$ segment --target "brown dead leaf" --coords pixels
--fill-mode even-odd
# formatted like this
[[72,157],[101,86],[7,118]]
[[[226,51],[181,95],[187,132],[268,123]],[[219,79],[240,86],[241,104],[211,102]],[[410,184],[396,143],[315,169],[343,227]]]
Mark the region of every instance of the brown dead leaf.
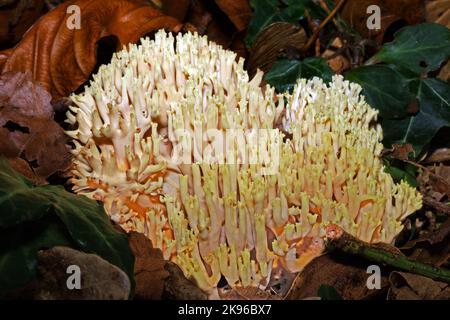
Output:
[[208,294],[203,291],[191,281],[187,279],[184,275],[182,271],[175,263],[171,262],[167,262],[165,266],[165,270],[168,270],[169,276],[165,281],[164,291],[162,299],[179,300],[206,300],[209,298]]
[[396,15],[403,18],[407,23],[411,25],[418,24],[424,22],[426,16],[426,12],[425,5],[426,1],[422,0],[384,0],[382,1],[388,12],[391,12]]
[[161,249],[153,248],[151,241],[141,233],[132,232],[128,235],[130,247],[135,257],[135,264],[134,271],[136,284],[135,293],[135,299],[142,300],[159,300],[164,299],[187,300],[205,300],[209,296],[199,288],[191,281],[186,278],[180,268],[172,262],[164,260]]
[[426,8],[426,18],[428,22],[433,22],[441,24],[450,27],[450,0],[435,0],[433,1],[427,1]]
[[166,15],[171,16],[175,18],[180,21],[184,21],[188,12],[191,2],[191,0],[150,0]]
[[65,142],[66,138],[62,128],[53,120],[53,109],[50,103],[51,96],[44,88],[32,80],[30,74],[18,73],[6,73],[0,76],[0,138],[3,142],[0,146],[0,153],[8,158],[15,169],[37,183],[44,183],[46,178],[58,171],[63,171],[70,165],[70,154]]
[[414,149],[412,145],[413,144],[393,144],[392,155],[391,153],[392,158],[406,161],[407,160],[409,159],[409,155],[412,153],[414,153]]
[[252,10],[247,0],[215,0],[216,3],[220,8],[228,17],[232,22],[238,31],[242,31],[246,29],[250,21],[252,14]]
[[[26,34],[22,40],[9,55],[7,60],[3,65],[2,72],[15,71],[30,71],[34,79],[43,84],[46,89],[50,91],[54,99],[66,96],[86,81],[96,66],[97,48],[98,41],[106,37],[112,37],[116,40],[116,49],[121,49],[125,44],[137,42],[143,36],[158,29],[164,28],[174,31],[181,27],[179,23],[175,18],[166,16],[143,1],[137,0],[117,0],[113,1],[91,0],[76,0],[65,2],[41,18]],[[81,29],[70,27],[74,14],[67,14],[67,8],[72,5],[77,5],[80,9]]]
[[219,295],[222,300],[279,300],[283,299],[280,296],[272,294],[270,292],[262,290],[258,288],[254,287],[241,288],[237,287],[238,288],[223,288],[219,289]]
[[[350,61],[342,54],[336,54],[335,50],[328,49],[327,48],[322,55],[327,61],[328,64],[333,71],[339,74],[343,74],[346,70],[350,69],[351,65]],[[344,45],[343,41],[338,37],[337,37],[332,41],[331,46],[337,49],[337,50],[341,49]]]
[[[425,21],[425,1],[421,0],[348,0],[341,11],[341,15],[357,31],[366,38],[376,40],[379,45],[392,40],[394,33],[407,24],[417,24]],[[381,29],[377,30],[369,30],[367,27],[367,20],[369,16],[366,9],[371,5],[377,5],[381,10]]]
[[292,48],[300,50],[307,42],[307,36],[303,28],[284,22],[278,22],[270,25],[260,32],[253,44],[250,52],[247,67],[250,76],[253,76],[256,72],[259,69],[266,73],[271,69],[273,64],[282,53],[290,48]]
[[225,48],[229,48],[232,42],[233,37],[237,31],[237,30],[233,23],[227,18],[214,1],[206,0],[192,0],[186,22],[191,24],[195,27],[199,34],[208,36],[209,40],[213,41],[221,45]]
[[135,257],[135,265],[134,269],[136,285],[135,294],[136,299],[156,300],[160,300],[163,294],[165,279],[169,277],[169,273],[164,268],[167,262],[163,258],[161,250],[153,247],[150,240],[142,234],[135,232],[131,232],[129,235],[129,241],[130,247]]
[[[366,271],[370,263],[361,259],[354,257],[349,258],[341,256],[326,254],[315,259],[309,264],[305,268],[299,275],[293,285],[291,290],[285,299],[290,300],[298,300],[316,296],[321,285],[328,285],[334,287],[343,299],[354,300],[364,299],[377,294],[379,290],[372,290],[368,289],[366,284],[367,280],[370,275]],[[382,275],[381,284],[382,289],[388,285],[387,278]]]
[[[426,5],[426,13],[428,22],[433,22],[441,24],[446,26],[450,29],[450,0],[437,0],[433,1],[428,1]],[[442,80],[446,81],[450,80],[450,60],[441,68],[438,78]]]
[[445,196],[450,200],[450,166],[441,164],[438,166],[423,167],[423,171],[419,175],[417,179],[421,193],[425,195],[433,198],[438,201],[443,200]]
[[46,6],[44,0],[15,0],[4,3],[0,2],[0,47],[7,47],[12,46],[19,41],[28,29],[39,17],[45,13]]
[[425,263],[437,266],[442,266],[450,257],[450,219],[448,219],[436,229],[430,230],[422,233],[419,238],[410,241],[403,245],[401,249],[407,253],[408,253],[409,258]]
[[402,272],[392,272],[389,278],[390,286],[388,293],[388,300],[439,300],[443,299],[448,300],[450,299],[450,286],[445,283],[436,281],[419,275]]

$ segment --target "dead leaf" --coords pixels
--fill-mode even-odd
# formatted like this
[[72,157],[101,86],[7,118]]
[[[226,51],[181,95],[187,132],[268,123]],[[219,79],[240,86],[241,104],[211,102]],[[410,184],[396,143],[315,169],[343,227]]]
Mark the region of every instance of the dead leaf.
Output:
[[[327,61],[328,64],[333,71],[339,74],[343,74],[346,70],[350,69],[351,65],[350,61],[342,54],[336,54],[335,50],[328,49],[327,48],[322,55]],[[344,45],[343,41],[338,37],[337,37],[332,41],[331,46],[337,49],[337,50],[341,49]]]
[[175,18],[180,21],[184,21],[187,15],[191,2],[191,0],[159,0],[157,1],[153,0],[152,2],[159,7],[164,14]]
[[[326,254],[315,259],[309,264],[305,268],[298,276],[291,290],[285,300],[298,300],[316,296],[321,285],[328,285],[334,287],[344,300],[360,300],[377,294],[380,290],[372,290],[368,289],[366,284],[369,274],[365,271],[371,263],[355,257],[348,258],[348,257]],[[381,281],[381,288],[388,286],[387,277],[382,276]]]
[[436,0],[434,1],[427,1],[426,8],[426,18],[428,22],[433,22],[441,24],[450,27],[450,0]]
[[388,300],[437,300],[441,299],[450,300],[450,286],[447,284],[442,282],[438,282],[422,276],[414,274],[402,272],[392,272],[389,278],[390,286],[388,293]]
[[272,294],[270,292],[262,290],[256,287],[252,287],[242,288],[236,287],[238,288],[219,288],[219,295],[222,300],[279,300],[283,299],[280,296]]
[[36,0],[32,1],[28,0],[13,0],[15,1],[10,1],[4,4],[0,2],[0,47],[10,47],[19,41],[32,24],[42,15],[45,14],[46,8],[44,0]]
[[450,79],[450,61],[448,61],[441,69],[439,73],[438,78],[444,81],[449,81]]
[[[401,23],[402,17],[394,12],[386,6],[386,3],[382,0],[347,0],[347,1],[341,10],[341,16],[357,31],[365,38],[376,40],[377,44],[381,44],[400,27],[406,23]],[[381,8],[381,29],[372,30],[367,27],[367,21],[369,17],[367,13],[367,8],[372,5],[376,5]],[[396,30],[391,30],[393,26]]]
[[252,10],[247,0],[215,0],[216,3],[220,8],[228,17],[232,22],[238,31],[242,31],[246,29],[250,21],[252,14]]
[[391,152],[391,154],[392,158],[407,161],[405,160],[409,160],[409,156],[411,153],[414,154],[414,149],[412,145],[413,144],[393,144],[392,154]]
[[53,109],[50,103],[51,96],[44,88],[32,80],[30,74],[18,73],[6,73],[0,76],[0,140],[4,142],[0,147],[0,153],[9,159],[14,168],[35,182],[40,183],[45,183],[45,179],[56,172],[66,170],[70,163],[70,154],[68,148],[65,144],[66,138],[62,128],[53,120]]
[[[166,16],[143,1],[137,0],[119,0],[113,1],[91,0],[76,0],[65,2],[41,18],[26,34],[22,40],[9,55],[8,59],[3,65],[2,72],[15,71],[31,71],[33,79],[43,84],[55,99],[66,96],[86,81],[96,66],[96,58],[97,44],[100,39],[107,37],[111,37],[116,40],[115,49],[121,49],[125,44],[137,42],[143,36],[158,29],[165,28],[173,31],[182,26],[175,18]],[[81,28],[75,28],[69,23],[72,16],[66,13],[69,6],[76,5],[80,8],[81,18]]]
[[169,276],[165,281],[164,291],[162,299],[179,300],[206,300],[209,298],[208,294],[203,291],[192,282],[185,277],[182,271],[175,263],[171,262],[167,262],[165,266],[165,270],[168,270]]
[[250,76],[253,76],[256,72],[259,69],[266,73],[271,69],[273,64],[284,51],[291,47],[299,50],[304,46],[308,39],[304,29],[289,23],[283,22],[278,22],[270,25],[261,31],[255,40],[250,51],[247,67]]
[[135,264],[134,271],[136,284],[135,293],[135,299],[140,300],[159,300],[164,299],[187,300],[205,300],[209,296],[199,288],[191,281],[186,278],[180,268],[172,262],[163,259],[162,250],[153,247],[151,241],[141,233],[132,232],[128,235],[130,247],[135,257]]
[[204,0],[191,0],[191,6],[187,17],[186,22],[191,24],[195,27],[199,34],[208,36],[209,40],[221,45],[226,49],[230,47],[233,37],[237,31],[236,28],[230,20],[226,18],[214,1]]
[[[425,20],[425,8],[423,0],[348,0],[341,11],[341,15],[357,31],[366,38],[375,40],[380,44],[391,41],[395,32],[407,24],[411,25],[420,23]],[[367,19],[371,16],[367,12],[367,8],[372,5],[377,5],[381,10],[381,29],[377,30],[369,30],[367,27]]]
[[426,10],[425,5],[426,1],[422,0],[394,0],[396,1],[388,0],[383,0],[382,2],[388,11],[402,18],[410,25],[418,24],[424,22],[426,15]]
[[438,201],[443,200],[445,196],[450,200],[450,166],[441,164],[438,166],[423,167],[422,171],[417,178],[419,185],[419,189],[423,195],[429,196],[434,199]]
[[165,279],[168,278],[169,274],[164,268],[167,262],[163,258],[161,250],[153,247],[150,240],[142,234],[135,232],[131,232],[129,235],[129,241],[130,247],[135,257],[135,264],[134,271],[136,284],[135,293],[136,299],[155,300],[160,300],[163,294]]
[[438,267],[442,266],[450,257],[450,219],[448,219],[436,229],[429,230],[424,232],[416,239],[409,241],[400,248],[408,254],[409,258],[425,263],[437,266]]
[[243,32],[239,32],[235,34],[232,40],[232,42],[229,48],[231,50],[237,54],[237,56],[246,59],[248,58],[248,51],[247,47],[245,43],[246,36],[246,32],[244,30]]
[[[433,22],[441,24],[446,26],[450,29],[450,0],[436,0],[434,1],[428,1],[426,5],[426,9],[427,19],[428,22]],[[450,78],[450,60],[441,68],[438,78],[444,81],[448,81]]]

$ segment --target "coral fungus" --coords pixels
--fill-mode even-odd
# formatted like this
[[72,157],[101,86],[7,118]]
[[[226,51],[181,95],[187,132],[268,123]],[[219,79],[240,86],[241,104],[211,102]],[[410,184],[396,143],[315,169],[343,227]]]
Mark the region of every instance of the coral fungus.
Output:
[[127,231],[133,230],[144,233],[163,253],[165,258],[174,261],[203,289],[215,288],[223,275],[231,286],[249,286],[266,287],[274,270],[280,268],[297,273],[312,259],[322,253],[324,230],[330,223],[337,224],[352,235],[369,242],[391,242],[401,229],[402,219],[422,206],[420,195],[405,183],[395,184],[389,174],[385,173],[380,159],[382,131],[376,123],[377,112],[363,100],[360,87],[337,75],[329,85],[316,78],[310,81],[299,80],[292,94],[276,94],[270,86],[261,87],[262,73],[258,72],[251,82],[243,66],[243,60],[236,61],[236,55],[196,34],[172,35],[160,30],[154,40],[143,39],[141,45],[132,45],[115,55],[109,65],[103,65],[83,94],[72,96],[73,105],[68,113],[68,121],[75,129],[68,132],[75,144],[72,181],[76,192],[103,201],[107,213]]

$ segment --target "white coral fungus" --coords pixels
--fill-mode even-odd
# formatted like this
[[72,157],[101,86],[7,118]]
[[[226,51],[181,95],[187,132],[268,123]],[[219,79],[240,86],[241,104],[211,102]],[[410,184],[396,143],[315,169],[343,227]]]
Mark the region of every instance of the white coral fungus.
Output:
[[[72,96],[73,104],[68,113],[68,122],[77,129],[68,132],[75,144],[72,175],[75,192],[103,201],[106,212],[127,231],[133,230],[144,233],[163,253],[165,258],[175,262],[203,289],[215,288],[223,275],[231,286],[267,286],[272,272],[278,267],[297,273],[311,260],[322,253],[324,228],[332,222],[360,239],[370,242],[391,242],[402,228],[402,219],[422,206],[420,195],[405,183],[395,184],[389,174],[385,173],[380,158],[382,132],[375,122],[377,114],[363,99],[360,86],[337,76],[327,85],[317,78],[310,81],[299,80],[292,93],[276,94],[270,86],[261,87],[262,73],[258,72],[251,82],[243,66],[243,60],[236,61],[236,55],[196,34],[172,35],[160,30],[154,40],[143,39],[141,46],[133,45],[115,55],[109,65],[103,65],[83,94]],[[271,133],[263,145],[254,142],[252,134],[237,135],[224,148],[208,149],[213,138],[208,132],[257,132],[261,129]],[[276,171],[268,174],[263,171],[274,158],[277,162]],[[170,161],[187,150],[188,161]],[[271,161],[258,161],[261,154],[272,156]],[[245,161],[255,155],[257,161]],[[223,157],[222,161],[204,161]]]

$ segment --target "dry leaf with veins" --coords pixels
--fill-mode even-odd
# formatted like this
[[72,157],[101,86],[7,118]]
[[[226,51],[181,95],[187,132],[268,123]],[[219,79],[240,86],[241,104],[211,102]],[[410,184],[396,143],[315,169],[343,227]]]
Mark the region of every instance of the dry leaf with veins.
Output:
[[[97,52],[97,42],[102,38],[113,35],[117,40],[116,49],[121,49],[125,44],[137,42],[142,36],[162,28],[175,31],[180,28],[179,22],[174,18],[165,15],[148,5],[145,1],[133,0],[118,0],[114,1],[92,0],[76,0],[65,2],[40,19],[25,35],[21,41],[14,49],[0,52],[0,68],[3,64],[2,72],[14,71],[31,72],[33,79],[41,83],[52,95],[54,99],[66,96],[76,89],[87,80],[96,66]],[[68,8],[73,5],[79,6],[80,12],[81,29],[69,29],[67,22],[72,20],[73,10],[68,14]]]
[[36,183],[45,183],[45,179],[55,172],[67,169],[70,163],[70,154],[65,144],[66,138],[62,129],[53,119],[53,109],[50,103],[51,97],[47,91],[32,80],[30,74],[18,73],[7,73],[0,76],[0,142],[0,154],[8,158],[13,167]]

